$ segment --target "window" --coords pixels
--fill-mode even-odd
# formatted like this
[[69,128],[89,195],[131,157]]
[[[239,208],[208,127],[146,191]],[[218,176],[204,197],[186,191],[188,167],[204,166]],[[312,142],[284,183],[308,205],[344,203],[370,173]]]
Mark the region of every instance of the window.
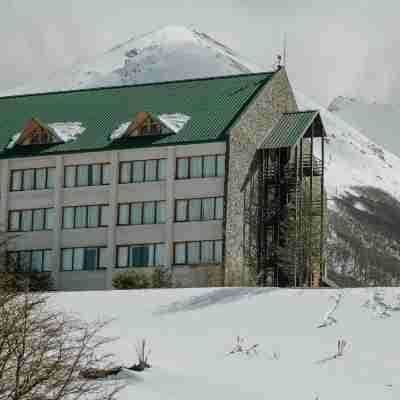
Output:
[[174,264],[177,265],[206,264],[218,264],[223,262],[223,240],[215,240],[213,241],[196,241],[175,243],[174,248]]
[[165,223],[166,220],[165,201],[148,201],[150,202],[131,203],[123,204],[119,204],[118,209],[118,225],[131,225],[154,224],[160,224]]
[[14,263],[17,268],[24,271],[37,272],[51,272],[51,249],[36,249],[34,250],[29,250],[9,252],[7,253],[10,261]]
[[159,159],[157,160],[148,160],[121,162],[120,165],[120,174],[119,183],[134,183],[149,182],[165,180],[166,178],[166,159]]
[[222,197],[210,198],[195,199],[185,200],[176,200],[175,205],[175,222],[195,221],[199,221],[222,220],[224,215],[224,198]]
[[110,185],[110,164],[101,163],[101,164],[80,165],[70,166],[66,166],[64,169],[64,187],[68,188],[72,187],[93,186]]
[[138,267],[146,267],[159,266],[164,265],[165,251],[165,245],[162,243],[155,244],[143,244],[124,246],[117,246],[117,268]]
[[107,248],[103,247],[85,247],[83,248],[70,248],[62,249],[61,262],[61,267],[63,271],[77,271],[84,270],[89,271],[106,268],[106,262]]
[[44,209],[22,210],[15,210],[9,212],[9,225],[8,230],[11,232],[26,232],[33,231],[52,230],[54,221],[54,208],[42,208]]
[[108,226],[109,222],[109,205],[93,205],[89,206],[63,207],[63,229],[73,229],[88,228],[103,227]]
[[49,168],[42,168],[21,170],[17,170],[11,171],[10,191],[22,191],[35,190],[52,189],[54,186],[54,174],[55,168]]
[[209,177],[221,177],[225,175],[225,155],[209,155],[205,156],[197,156],[181,158],[177,158],[176,179],[200,178]]

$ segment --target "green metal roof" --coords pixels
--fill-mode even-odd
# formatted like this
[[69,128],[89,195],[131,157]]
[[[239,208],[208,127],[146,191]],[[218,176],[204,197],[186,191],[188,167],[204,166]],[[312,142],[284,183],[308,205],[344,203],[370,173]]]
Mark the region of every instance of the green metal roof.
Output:
[[[52,154],[68,152],[97,151],[121,148],[138,147],[217,141],[225,140],[229,128],[262,87],[271,79],[273,72],[179,81],[108,88],[88,89],[76,91],[6,97],[0,98],[0,158]],[[7,145],[15,134],[23,130],[27,123],[33,116],[46,124],[61,122],[81,122],[86,129],[75,141],[65,143],[42,146],[17,146],[13,149],[5,150]],[[109,135],[123,123],[132,121],[136,113],[146,111],[153,115],[181,113],[191,118],[177,134],[137,137],[113,142],[109,140]]]
[[315,109],[311,111],[302,111],[287,113],[283,114],[281,118],[273,128],[260,147],[263,148],[272,148],[289,147],[294,146],[301,137],[303,137],[310,125],[319,114]]

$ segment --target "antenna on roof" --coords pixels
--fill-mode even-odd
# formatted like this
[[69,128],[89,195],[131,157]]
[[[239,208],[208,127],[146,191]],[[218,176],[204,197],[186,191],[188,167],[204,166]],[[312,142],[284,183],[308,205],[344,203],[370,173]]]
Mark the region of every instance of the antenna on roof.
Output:
[[286,67],[287,63],[287,34],[286,31],[284,35],[283,48],[283,66]]

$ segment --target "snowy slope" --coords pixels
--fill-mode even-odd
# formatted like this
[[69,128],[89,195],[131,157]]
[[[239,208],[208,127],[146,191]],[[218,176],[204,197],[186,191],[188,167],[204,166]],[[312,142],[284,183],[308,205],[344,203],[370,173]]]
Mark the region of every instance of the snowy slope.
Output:
[[328,135],[328,142],[326,148],[326,167],[327,176],[326,183],[329,194],[333,196],[342,194],[352,186],[372,186],[383,190],[400,200],[400,178],[396,171],[400,171],[400,158],[370,140],[358,130],[338,116],[329,111],[305,96],[301,92],[296,92],[296,98],[300,109],[319,109]]
[[[156,400],[202,400],[206,399],[253,400],[267,399],[280,400],[357,400],[392,400],[400,398],[400,348],[398,344],[398,332],[400,328],[400,311],[391,311],[371,289],[344,290],[342,299],[338,299],[338,292],[334,290],[284,290],[264,288],[216,288],[212,289],[184,289],[55,293],[52,301],[90,321],[98,317],[115,319],[104,333],[120,339],[108,348],[116,355],[116,365],[130,365],[136,361],[134,346],[138,340],[146,337],[151,348],[150,363],[153,367],[141,373],[132,373],[125,382],[129,385],[117,396],[121,400],[137,399]],[[233,348],[237,335],[245,339],[245,346],[258,345],[258,355],[228,354]],[[397,304],[395,297],[400,289],[385,289],[384,302],[388,304]],[[342,357],[334,358],[339,338],[348,342]],[[335,321],[322,328],[316,327],[325,320]]]
[[341,118],[356,128],[371,140],[384,147],[391,150],[395,155],[400,156],[400,129],[399,125],[400,115],[400,106],[389,104],[372,103],[362,99],[345,97],[336,97],[336,99],[329,105],[328,110]]
[[132,39],[110,50],[83,63],[55,74],[44,81],[31,83],[0,93],[0,96],[86,88],[151,82],[226,75],[262,71],[259,67],[247,62],[229,48],[213,39],[204,33],[178,26],[168,26],[140,37]]

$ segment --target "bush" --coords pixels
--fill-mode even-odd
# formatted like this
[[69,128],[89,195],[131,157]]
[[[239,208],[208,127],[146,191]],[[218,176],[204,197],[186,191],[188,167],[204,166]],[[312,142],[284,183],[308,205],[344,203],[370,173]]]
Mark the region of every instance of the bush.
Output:
[[28,290],[32,292],[45,292],[53,290],[53,279],[50,273],[24,272],[25,271],[8,271],[10,270],[0,273],[0,281],[2,282],[2,286],[6,285],[9,289],[18,292],[24,291]]
[[139,289],[150,288],[151,284],[150,280],[146,274],[142,272],[137,272],[132,270],[132,271],[121,273],[113,278],[113,287],[117,289]]
[[151,287],[154,288],[171,288],[172,286],[172,276],[171,272],[168,268],[164,267],[156,267],[153,272],[151,276]]

